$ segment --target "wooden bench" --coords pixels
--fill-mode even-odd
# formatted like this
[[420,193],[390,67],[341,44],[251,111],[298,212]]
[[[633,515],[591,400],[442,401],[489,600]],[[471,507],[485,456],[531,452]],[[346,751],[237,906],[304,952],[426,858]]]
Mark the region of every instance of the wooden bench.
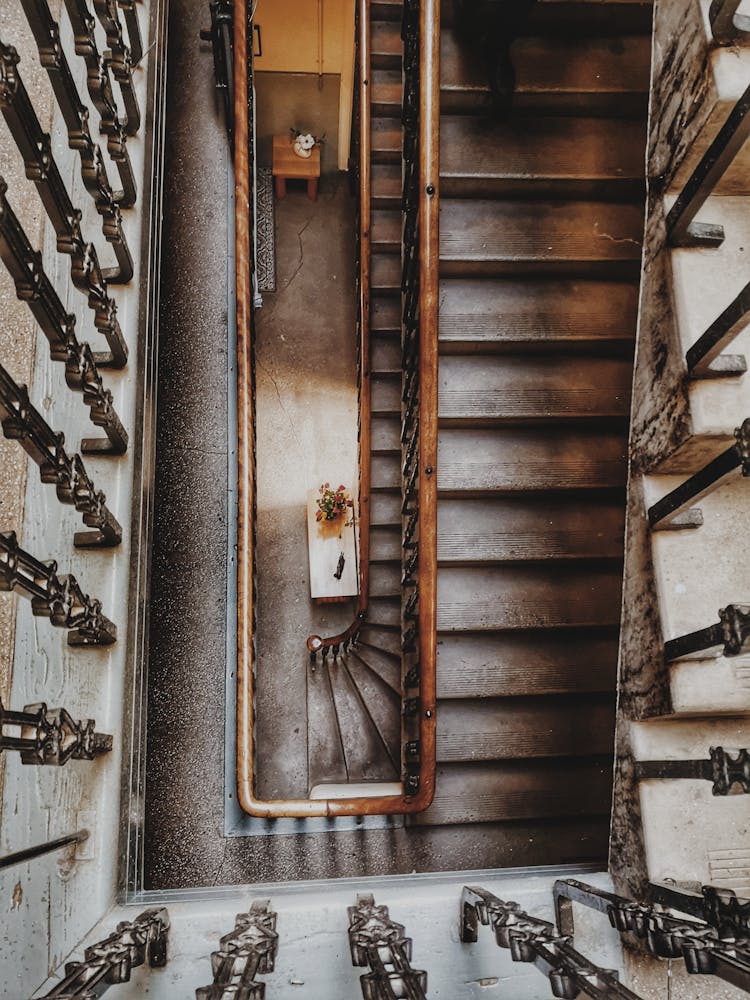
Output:
[[330,522],[316,520],[318,489],[310,489],[307,496],[307,523],[310,589],[312,599],[319,602],[344,602],[358,593],[357,557],[354,525],[345,526],[346,517]]
[[293,142],[289,135],[275,135],[273,139],[273,151],[272,172],[275,184],[275,191],[277,199],[283,199],[286,194],[286,180],[291,179],[299,179],[306,180],[308,197],[312,200],[317,200],[318,181],[320,174],[320,146],[315,145],[309,158],[303,158],[294,153]]

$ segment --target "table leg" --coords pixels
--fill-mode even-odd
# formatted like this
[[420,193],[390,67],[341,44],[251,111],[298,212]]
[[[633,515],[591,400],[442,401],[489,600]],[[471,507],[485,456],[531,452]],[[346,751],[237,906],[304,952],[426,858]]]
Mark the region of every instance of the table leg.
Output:
[[311,200],[316,201],[317,199],[317,194],[318,182],[317,178],[313,178],[308,180],[307,185],[307,190],[308,196]]
[[284,198],[286,194],[286,179],[282,176],[277,176],[274,178],[275,182],[275,189],[276,197],[279,201]]

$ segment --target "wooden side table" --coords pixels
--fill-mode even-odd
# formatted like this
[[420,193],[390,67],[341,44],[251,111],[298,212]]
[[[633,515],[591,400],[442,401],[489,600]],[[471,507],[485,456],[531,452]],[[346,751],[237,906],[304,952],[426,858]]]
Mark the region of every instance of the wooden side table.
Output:
[[334,522],[316,522],[318,489],[310,489],[307,498],[307,525],[310,585],[312,599],[319,603],[346,601],[358,593],[358,583],[356,540],[354,525],[344,526],[345,518]]
[[301,158],[294,152],[292,139],[287,135],[275,135],[273,139],[273,155],[272,172],[275,184],[275,191],[277,199],[283,199],[286,194],[286,180],[291,179],[302,179],[307,181],[307,189],[308,197],[312,200],[317,200],[318,181],[320,174],[320,147],[316,145],[313,149],[310,158]]

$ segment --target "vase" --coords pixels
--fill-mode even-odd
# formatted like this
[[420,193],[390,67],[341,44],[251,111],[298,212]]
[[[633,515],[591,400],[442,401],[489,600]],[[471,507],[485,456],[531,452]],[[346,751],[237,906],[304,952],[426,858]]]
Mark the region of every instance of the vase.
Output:
[[323,538],[341,537],[345,519],[340,515],[332,520],[321,519],[318,523],[319,533]]
[[293,149],[296,155],[302,158],[308,158],[312,155],[312,148],[303,148],[296,140],[293,145]]

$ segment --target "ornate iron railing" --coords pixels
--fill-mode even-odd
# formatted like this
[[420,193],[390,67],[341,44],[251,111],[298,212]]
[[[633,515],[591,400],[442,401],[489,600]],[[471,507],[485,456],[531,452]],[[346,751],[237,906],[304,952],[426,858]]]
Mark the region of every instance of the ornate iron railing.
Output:
[[661,780],[703,780],[712,782],[712,795],[717,796],[725,796],[739,793],[750,794],[750,754],[747,749],[739,749],[735,755],[721,747],[710,747],[708,759],[635,761],[635,775],[640,780],[654,779]]
[[491,927],[499,946],[509,950],[513,961],[533,964],[548,977],[553,996],[567,1000],[573,1000],[582,995],[599,1000],[638,1000],[638,995],[620,983],[617,971],[600,968],[575,949],[572,942],[572,931],[564,934],[550,922],[529,915],[515,902],[502,900],[482,888],[465,886],[462,894],[460,921],[460,940],[465,943],[476,943],[480,924]]
[[276,914],[269,909],[269,900],[253,902],[248,912],[237,915],[234,930],[221,938],[219,950],[212,953],[211,960],[213,975],[213,984],[196,989],[196,1000],[228,1000],[231,996],[243,1000],[262,1000],[265,996],[265,983],[255,981],[257,976],[273,972],[278,948],[278,935],[276,931]]
[[[39,765],[62,766],[72,759],[89,760],[112,749],[113,740],[111,736],[96,732],[96,722],[91,719],[76,721],[64,708],[48,709],[45,703],[24,706],[21,712],[5,709],[0,700],[0,752],[17,751],[24,765]],[[5,729],[19,729],[20,735],[10,735]]]
[[412,939],[405,936],[405,928],[390,918],[388,907],[376,905],[372,895],[358,895],[356,905],[348,908],[349,921],[349,938],[352,962],[355,967],[369,967],[370,971],[360,978],[363,1000],[397,1000],[402,997],[408,1000],[425,1000],[427,987],[427,972],[411,968]]
[[667,662],[688,658],[707,658],[720,655],[732,657],[742,654],[750,637],[750,606],[740,605],[729,605],[719,611],[720,622],[670,640],[665,643],[665,658]]

